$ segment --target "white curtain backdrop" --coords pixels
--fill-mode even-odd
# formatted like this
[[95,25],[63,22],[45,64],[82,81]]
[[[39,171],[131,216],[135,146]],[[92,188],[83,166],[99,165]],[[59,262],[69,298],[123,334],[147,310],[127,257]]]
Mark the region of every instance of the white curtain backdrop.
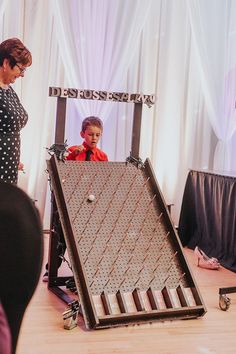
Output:
[[[126,83],[127,68],[132,64],[135,48],[139,45],[140,34],[147,20],[152,0],[145,1],[129,0],[112,1],[104,0],[71,1],[63,0],[59,1],[55,0],[50,2],[55,21],[55,30],[62,59],[64,64],[66,84],[72,87],[87,89],[124,92],[127,88]],[[91,115],[98,115],[105,123],[104,138],[101,142],[102,146],[112,160],[124,158],[125,151],[121,147],[122,155],[110,145],[109,135],[112,130],[116,140],[117,131],[116,126],[118,122],[114,122],[114,116],[118,116],[124,123],[129,119],[127,112],[132,118],[132,111],[125,112],[125,104],[122,110],[119,104],[89,100],[85,101],[72,100],[69,103],[66,135],[70,144],[78,142],[80,125],[84,117]],[[135,84],[130,88],[131,92],[136,89]]]
[[236,74],[235,70],[236,54],[235,44],[236,38],[236,24],[235,20],[236,8],[236,1],[212,0],[192,0],[188,2],[189,15],[194,43],[196,51],[196,56],[198,68],[201,78],[201,82],[209,118],[213,129],[218,139],[214,157],[214,170],[229,171],[236,166],[233,156],[230,156],[230,151],[235,150],[236,146],[232,138],[236,129],[235,101],[236,85]]
[[[189,169],[221,170],[236,174],[236,163],[234,158],[236,141],[235,97],[236,81],[235,69],[236,65],[236,2],[228,0],[66,0],[0,0],[0,40],[15,36],[21,39],[32,52],[34,62],[23,78],[16,83],[15,88],[29,114],[29,122],[22,132],[22,161],[25,166],[25,174],[20,175],[19,186],[25,190],[37,203],[44,221],[44,227],[48,229],[50,213],[49,196],[46,168],[46,160],[49,156],[46,150],[54,141],[56,99],[48,96],[48,87],[52,86],[151,94],[155,93],[157,99],[153,108],[143,107],[140,155],[143,160],[149,157],[154,168],[161,189],[167,203],[173,203],[172,216],[177,225],[186,177]],[[99,115],[104,120],[104,131],[100,146],[106,151],[111,161],[124,161],[130,152],[131,144],[133,104],[100,102],[88,100],[67,99],[66,138],[69,144],[81,143],[79,135],[81,122],[84,117],[91,114]]]

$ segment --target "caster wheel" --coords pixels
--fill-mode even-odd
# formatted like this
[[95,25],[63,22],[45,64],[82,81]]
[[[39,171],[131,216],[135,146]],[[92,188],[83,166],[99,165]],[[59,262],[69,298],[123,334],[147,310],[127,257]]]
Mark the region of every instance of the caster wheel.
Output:
[[219,306],[221,310],[226,311],[229,309],[230,305],[230,299],[224,294],[225,295],[220,295],[219,300]]

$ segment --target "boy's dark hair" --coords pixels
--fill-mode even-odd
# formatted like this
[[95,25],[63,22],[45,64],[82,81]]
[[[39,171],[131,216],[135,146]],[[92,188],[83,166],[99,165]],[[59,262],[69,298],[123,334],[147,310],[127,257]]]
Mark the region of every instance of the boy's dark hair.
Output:
[[101,119],[97,117],[93,116],[88,116],[90,117],[87,117],[83,120],[82,125],[82,129],[81,127],[82,132],[86,132],[84,131],[86,130],[88,126],[95,126],[101,129],[102,132],[103,130],[103,123]]
[[3,64],[4,59],[8,59],[11,67],[12,68],[18,63],[29,66],[32,64],[32,57],[30,52],[21,41],[17,38],[10,38],[0,43],[0,66],[4,65]]

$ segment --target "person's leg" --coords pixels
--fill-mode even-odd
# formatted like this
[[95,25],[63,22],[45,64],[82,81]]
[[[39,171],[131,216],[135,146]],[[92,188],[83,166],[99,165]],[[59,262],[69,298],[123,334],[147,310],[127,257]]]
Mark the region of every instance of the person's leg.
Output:
[[[62,263],[63,259],[66,249],[66,244],[62,228],[58,213],[56,212],[54,216],[53,225],[53,231],[55,235],[55,232],[58,238],[58,242],[56,250],[57,256],[57,268],[59,269]],[[46,270],[43,276],[43,281],[46,282],[48,281],[48,266],[49,268],[48,262],[45,267],[45,271]],[[49,256],[50,258],[50,253]]]

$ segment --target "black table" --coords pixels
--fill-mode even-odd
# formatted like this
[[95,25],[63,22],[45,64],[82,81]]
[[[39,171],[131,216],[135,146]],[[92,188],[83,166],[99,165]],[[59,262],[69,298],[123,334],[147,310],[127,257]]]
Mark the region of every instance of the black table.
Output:
[[185,187],[179,221],[179,235],[183,246],[193,249],[198,245],[209,257],[216,257],[224,267],[232,271],[236,272],[236,176],[231,175],[219,174],[203,171],[197,171],[191,170],[188,175]]

